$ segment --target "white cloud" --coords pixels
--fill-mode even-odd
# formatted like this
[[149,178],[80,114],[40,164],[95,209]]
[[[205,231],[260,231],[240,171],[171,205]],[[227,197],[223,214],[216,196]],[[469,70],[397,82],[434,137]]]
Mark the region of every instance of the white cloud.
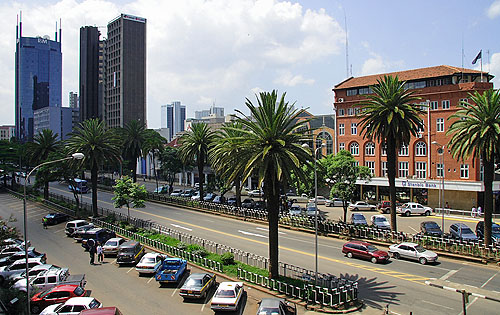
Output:
[[487,10],[487,16],[491,19],[493,19],[499,16],[500,16],[500,0],[497,0],[493,2]]
[[302,84],[310,85],[314,84],[315,80],[313,79],[306,79],[301,75],[292,75],[290,71],[285,71],[277,78],[273,81],[274,83],[281,84],[281,85],[291,87]]
[[500,52],[492,54],[490,61],[489,67],[487,66],[489,65],[483,65],[483,71],[489,68],[489,73],[495,76],[492,81],[494,85],[494,88],[497,89],[500,87]]
[[387,65],[384,61],[380,55],[376,55],[364,61],[362,68],[361,73],[362,76],[375,74],[387,72]]
[[[304,9],[301,4],[275,0],[244,0],[236,1],[214,0],[186,0],[182,1],[138,0],[125,4],[117,0],[47,0],[41,5],[25,2],[20,3],[13,0],[0,3],[0,44],[2,48],[0,52],[0,109],[4,114],[0,119],[0,124],[14,122],[14,94],[13,90],[16,13],[23,10],[23,36],[32,36],[50,34],[52,39],[56,22],[62,16],[63,90],[63,104],[67,104],[69,91],[78,91],[79,45],[79,28],[85,25],[106,26],[109,21],[121,13],[128,13],[147,18],[147,79],[148,125],[154,127],[159,126],[160,105],[179,99],[187,105],[188,115],[195,110],[207,108],[215,98],[219,106],[225,106],[229,109],[243,106],[245,97],[256,86],[262,86],[264,90],[315,82],[297,75],[291,76],[286,80],[271,82],[274,74],[289,70],[296,72],[298,68],[319,62],[341,52],[345,33],[337,21],[322,9],[316,10]],[[106,27],[99,30],[106,36]]]

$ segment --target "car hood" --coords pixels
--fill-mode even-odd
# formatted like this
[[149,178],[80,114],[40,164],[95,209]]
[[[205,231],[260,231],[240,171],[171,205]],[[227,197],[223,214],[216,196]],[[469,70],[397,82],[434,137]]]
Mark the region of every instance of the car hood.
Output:
[[388,256],[388,253],[384,251],[378,250],[374,252],[373,251],[373,255],[379,257]]
[[427,257],[436,257],[438,256],[435,252],[428,250],[423,251],[425,252],[419,253],[420,256]]
[[0,272],[2,272],[6,271],[6,270],[8,266],[3,266],[1,267],[0,268]]

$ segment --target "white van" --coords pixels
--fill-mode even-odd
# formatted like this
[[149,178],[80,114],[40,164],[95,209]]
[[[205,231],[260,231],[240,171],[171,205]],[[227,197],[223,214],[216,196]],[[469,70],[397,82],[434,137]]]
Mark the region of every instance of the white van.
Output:
[[66,223],[65,232],[67,236],[72,236],[72,235],[76,229],[77,229],[84,226],[93,225],[93,224],[88,222],[84,220],[74,220]]

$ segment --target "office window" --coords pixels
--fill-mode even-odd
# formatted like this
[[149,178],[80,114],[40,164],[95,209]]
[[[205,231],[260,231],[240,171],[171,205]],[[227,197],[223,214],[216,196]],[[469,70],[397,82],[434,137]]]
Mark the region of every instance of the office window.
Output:
[[347,90],[347,96],[350,96],[357,95],[357,89],[351,89]]
[[382,177],[386,177],[387,175],[387,161],[381,161],[381,175]]
[[459,104],[463,105],[467,107],[468,107],[468,98],[462,98],[459,100]]
[[415,175],[418,177],[416,178],[425,179],[426,177],[426,162],[416,162],[415,165]]
[[467,164],[461,164],[460,169],[460,178],[465,179],[469,178],[469,165]]
[[426,146],[425,142],[421,141],[419,141],[415,146],[415,155],[418,156],[426,156],[427,154],[426,150]]
[[437,118],[436,121],[436,131],[439,132],[444,132],[445,127],[444,126],[444,118]]
[[370,89],[367,87],[363,88],[359,88],[359,94],[361,95],[368,94],[370,93]]
[[350,144],[350,146],[349,150],[352,155],[358,156],[359,154],[359,144],[356,142],[354,142]]
[[351,123],[351,135],[357,135],[357,123]]
[[387,147],[386,143],[383,143],[381,146],[381,155],[383,156],[387,156]]
[[353,166],[356,167],[360,166],[359,165],[359,161],[355,161],[354,163],[353,161]]
[[449,109],[450,107],[450,101],[448,100],[443,100],[442,103],[442,109]]
[[344,116],[345,114],[345,110],[342,108],[338,110],[338,116]]
[[368,142],[365,146],[365,155],[370,156],[374,156],[375,154],[375,144],[372,142]]
[[354,109],[350,107],[348,109],[347,107],[347,112],[348,116],[353,116],[354,114]]
[[409,171],[409,162],[398,162],[399,177],[405,178],[408,177]]
[[339,136],[341,136],[345,134],[345,126],[342,122],[340,125],[339,123],[339,129],[338,127],[339,131]]
[[375,162],[373,161],[365,161],[365,166],[369,168],[370,171],[372,176],[375,175]]
[[443,164],[441,163],[436,163],[436,177],[442,178],[444,173],[444,171]]
[[431,110],[437,110],[438,108],[438,101],[431,101],[430,104]]
[[409,152],[408,145],[404,144],[402,144],[399,151],[399,156],[408,156],[409,154]]
[[339,143],[339,152],[341,150],[345,150],[345,143],[341,142],[343,143]]

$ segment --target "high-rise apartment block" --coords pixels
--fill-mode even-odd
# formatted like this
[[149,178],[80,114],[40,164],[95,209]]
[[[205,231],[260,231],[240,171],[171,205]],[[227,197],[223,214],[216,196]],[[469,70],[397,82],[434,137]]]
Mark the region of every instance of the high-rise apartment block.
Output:
[[77,93],[73,92],[69,92],[69,107],[72,108],[79,108],[79,98]]
[[163,105],[161,107],[161,128],[169,128],[169,139],[171,139],[176,135],[181,132],[185,130],[186,113],[186,109],[185,105],[182,105],[180,101],[175,101],[171,104]]
[[224,108],[222,107],[217,107],[214,105],[212,105],[209,110],[195,111],[195,119],[201,119],[210,117],[217,118],[223,118],[224,116]]
[[15,137],[15,126],[7,125],[2,125],[4,126],[0,126],[0,140],[9,140],[13,137]]

